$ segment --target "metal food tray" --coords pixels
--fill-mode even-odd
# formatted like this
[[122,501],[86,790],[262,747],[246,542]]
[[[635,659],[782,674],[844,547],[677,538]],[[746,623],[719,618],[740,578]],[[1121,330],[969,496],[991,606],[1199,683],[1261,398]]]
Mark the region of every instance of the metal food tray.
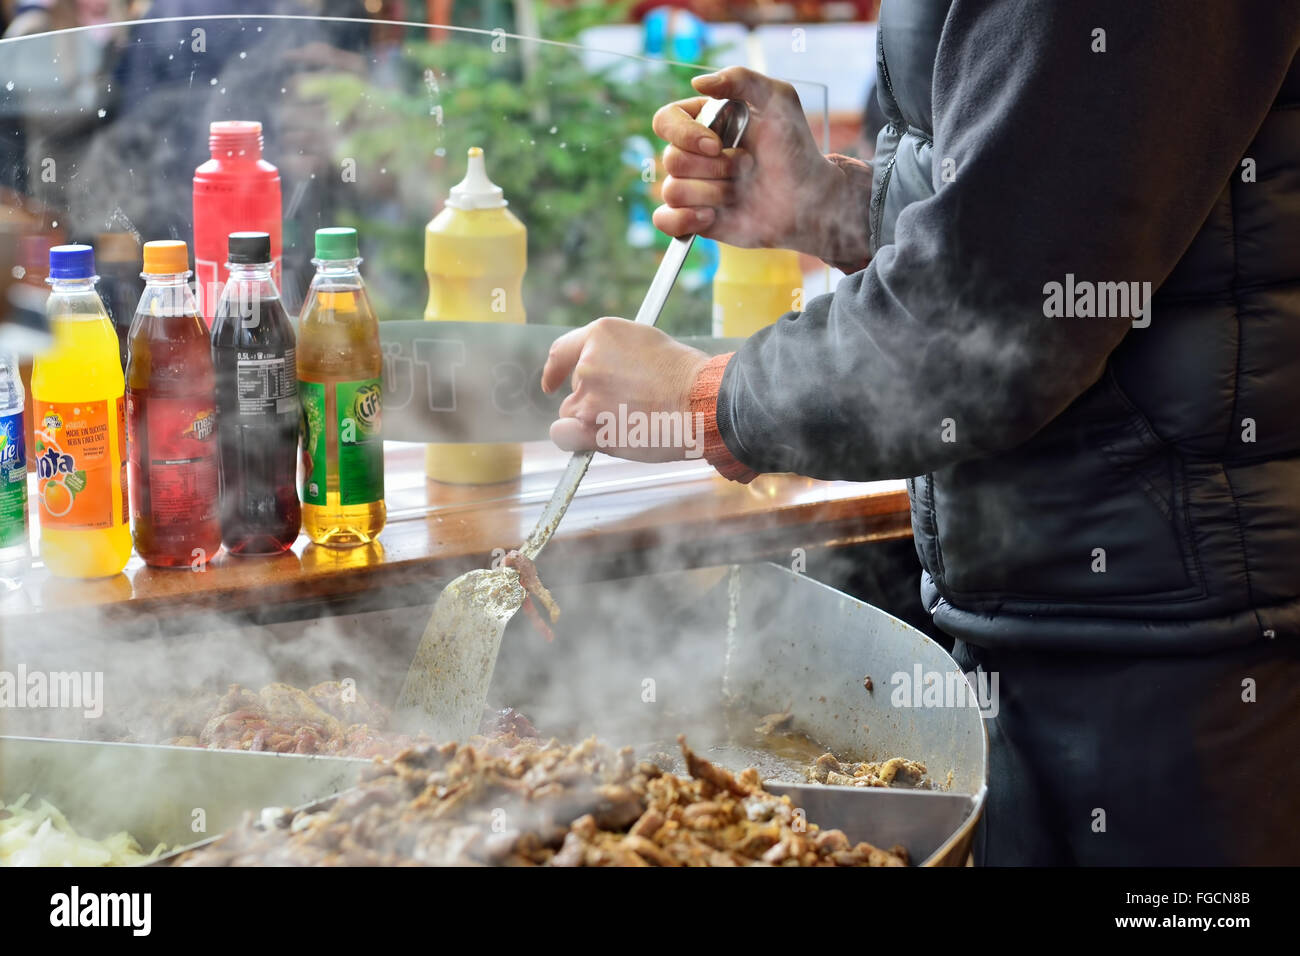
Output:
[[[812,822],[885,847],[900,843],[923,865],[964,865],[986,794],[988,740],[974,699],[957,706],[894,707],[892,676],[960,672],[952,658],[925,635],[884,612],[785,568],[765,563],[675,572],[554,589],[564,611],[554,644],[546,644],[519,619],[504,638],[490,699],[517,707],[547,733],[573,742],[590,733],[617,744],[661,742],[666,750],[680,731],[700,755],[740,770],[728,743],[728,713],[760,714],[791,709],[794,727],[843,757],[870,761],[902,756],[923,761],[942,791],[800,785],[798,777],[779,773],[769,789],[789,794]],[[194,844],[193,810],[205,809],[209,836],[234,825],[247,810],[313,804],[354,784],[362,760],[0,737],[0,794],[8,800],[28,791],[57,805],[72,823],[97,836],[127,828],[147,850],[157,843]],[[428,614],[426,607],[339,617],[332,623],[346,633],[381,639],[353,641],[358,658],[320,680],[351,674],[383,675],[367,685],[369,695],[392,701]]]
[[246,811],[272,806],[294,806],[310,803],[353,786],[367,761],[333,757],[209,750],[185,747],[13,737],[0,737],[0,799],[9,804],[27,792],[32,807],[42,799],[57,807],[79,834],[98,840],[126,829],[147,854],[161,842],[169,848],[183,848],[219,834],[239,823]]

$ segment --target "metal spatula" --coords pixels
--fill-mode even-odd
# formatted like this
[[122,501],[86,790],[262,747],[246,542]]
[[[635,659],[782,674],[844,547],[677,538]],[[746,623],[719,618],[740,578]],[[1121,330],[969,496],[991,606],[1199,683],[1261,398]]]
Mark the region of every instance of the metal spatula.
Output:
[[[399,718],[409,727],[425,731],[440,740],[463,740],[478,729],[504,630],[526,598],[517,570],[504,568],[472,570],[452,580],[439,597],[409,669],[397,703]],[[534,561],[557,529],[595,453],[589,451],[573,454],[551,498],[520,552]],[[673,239],[663,257],[634,321],[654,326],[696,237],[688,236]],[[742,101],[709,99],[696,119],[718,133],[725,147],[738,147],[748,121],[748,109]]]

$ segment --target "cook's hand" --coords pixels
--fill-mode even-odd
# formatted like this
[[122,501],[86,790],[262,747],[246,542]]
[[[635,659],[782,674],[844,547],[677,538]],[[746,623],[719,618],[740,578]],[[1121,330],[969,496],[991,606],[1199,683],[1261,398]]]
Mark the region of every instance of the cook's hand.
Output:
[[[571,451],[597,449],[608,454],[637,461],[668,461],[700,456],[703,437],[689,413],[690,390],[708,355],[672,339],[665,332],[621,318],[603,317],[563,335],[552,344],[541,378],[542,390],[551,394],[572,374],[572,393],[560,404],[559,419],[550,426],[550,437],[560,448]],[[659,435],[659,447],[628,443],[637,422],[643,422],[642,436]],[[651,419],[652,413],[675,413],[670,419]],[[633,427],[618,427],[621,421]]]
[[[820,153],[794,87],[742,67],[730,67],[716,73],[695,77],[691,83],[703,96],[668,104],[655,113],[653,130],[669,143],[664,153],[665,179],[662,189],[663,204],[653,214],[654,225],[670,236],[698,234],[740,247],[792,248],[826,259],[843,261],[863,259],[867,252],[866,224],[848,212],[862,207],[849,193],[854,188],[840,169]],[[723,149],[717,134],[695,120],[707,97],[745,100],[751,110],[743,148]]]

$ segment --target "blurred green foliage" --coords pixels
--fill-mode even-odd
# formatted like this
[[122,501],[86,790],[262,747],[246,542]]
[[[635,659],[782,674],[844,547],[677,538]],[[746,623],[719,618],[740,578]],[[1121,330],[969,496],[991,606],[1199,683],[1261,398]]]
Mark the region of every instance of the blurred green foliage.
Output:
[[[556,44],[464,31],[443,31],[440,43],[422,29],[409,35],[393,61],[371,69],[369,76],[337,73],[313,77],[309,92],[321,100],[342,134],[335,142],[336,158],[353,157],[360,171],[350,220],[362,233],[367,274],[382,317],[416,317],[422,313],[428,285],[423,270],[424,227],[464,172],[466,151],[472,146],[484,147],[489,175],[503,190],[513,212],[527,225],[529,242],[525,300],[530,322],[577,326],[601,315],[633,315],[652,276],[666,240],[656,231],[652,248],[634,248],[628,241],[630,207],[639,201],[647,214],[658,204],[635,156],[623,156],[629,137],[641,137],[656,154],[663,146],[651,129],[653,113],[666,102],[691,95],[689,68],[649,64],[569,46],[585,27],[621,20],[628,4],[579,0],[566,8],[537,3],[540,34]],[[660,324],[670,332],[703,334],[709,331],[709,286],[688,287],[689,281],[677,288]]]

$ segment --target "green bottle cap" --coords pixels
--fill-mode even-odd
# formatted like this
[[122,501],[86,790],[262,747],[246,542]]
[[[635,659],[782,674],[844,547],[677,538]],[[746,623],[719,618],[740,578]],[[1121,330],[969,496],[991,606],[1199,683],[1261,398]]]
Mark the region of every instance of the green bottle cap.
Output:
[[349,227],[331,227],[315,230],[315,258],[325,260],[339,260],[359,258],[357,229]]

